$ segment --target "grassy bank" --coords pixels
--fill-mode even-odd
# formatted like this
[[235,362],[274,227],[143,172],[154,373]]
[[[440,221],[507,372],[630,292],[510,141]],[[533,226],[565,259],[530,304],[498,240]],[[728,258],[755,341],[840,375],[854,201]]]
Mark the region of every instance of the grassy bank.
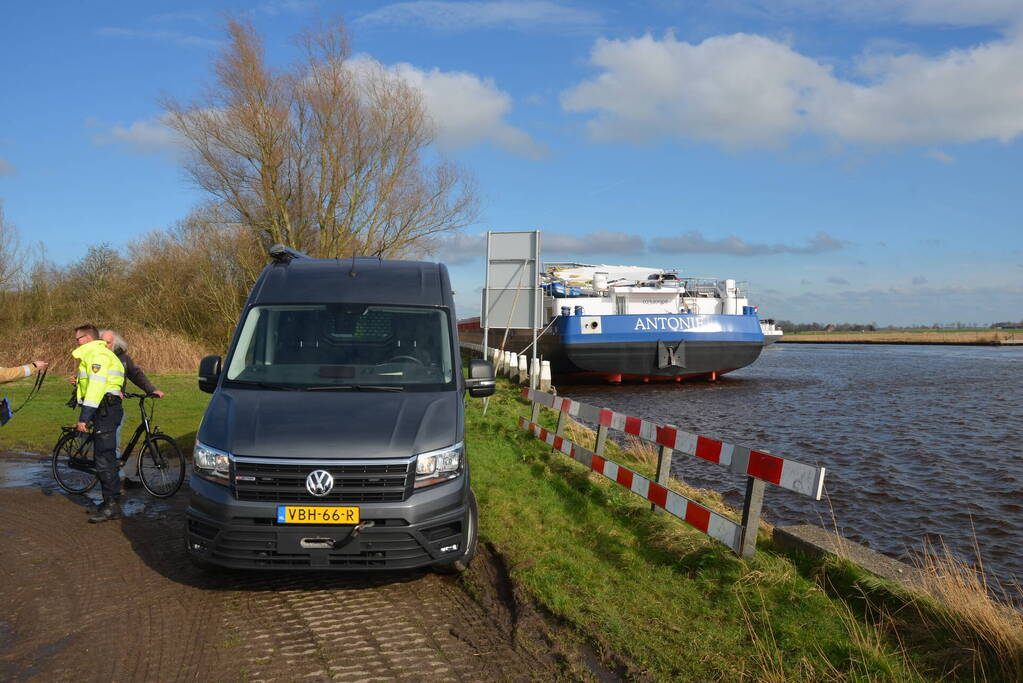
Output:
[[987,329],[973,330],[891,330],[852,332],[808,332],[786,333],[778,343],[857,343],[900,344],[947,344],[978,345],[997,344],[1003,342],[1012,342],[1023,343],[1023,332],[1011,332]]
[[[0,450],[24,450],[36,453],[49,453],[60,434],[60,425],[74,424],[78,413],[64,405],[73,390],[64,375],[48,375],[41,391],[24,410],[20,412],[5,426],[0,428]],[[155,402],[154,424],[176,439],[186,454],[191,452],[196,432],[209,396],[198,390],[196,375],[192,373],[171,375],[149,374],[150,378],[159,390],[165,391],[166,397]],[[20,406],[32,387],[32,378],[0,386],[0,396],[9,396],[15,408]],[[127,400],[124,405],[127,416],[122,438],[126,443],[140,421],[137,401]],[[140,391],[129,383],[128,391]]]
[[[845,562],[785,556],[764,540],[755,559],[745,562],[693,529],[665,515],[650,515],[649,506],[517,429],[515,417],[529,413],[516,388],[502,379],[484,417],[481,400],[466,400],[467,438],[474,486],[481,508],[481,539],[503,554],[510,576],[524,595],[541,605],[593,645],[610,665],[623,662],[630,675],[658,680],[933,680],[1013,679],[998,658],[1012,663],[1012,646],[987,646],[959,616],[924,598],[910,596]],[[57,436],[57,425],[71,422],[74,413],[62,405],[70,387],[51,381],[37,400],[0,431],[0,451],[18,449],[46,452]],[[185,446],[190,446],[208,396],[198,391],[194,374],[154,377],[169,396],[158,403],[157,422]],[[619,452],[616,457],[649,473],[650,459]],[[22,382],[4,386],[17,405],[30,386]],[[714,494],[701,494],[704,501],[721,509]],[[476,577],[470,572],[462,579],[471,592]],[[543,410],[548,426],[553,426],[553,414]],[[137,422],[131,411],[129,429]],[[578,427],[575,438],[587,437]]]

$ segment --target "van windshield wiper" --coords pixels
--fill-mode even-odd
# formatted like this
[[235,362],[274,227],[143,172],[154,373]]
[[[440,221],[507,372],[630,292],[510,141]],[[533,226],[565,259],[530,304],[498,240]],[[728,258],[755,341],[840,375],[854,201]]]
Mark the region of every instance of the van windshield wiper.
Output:
[[231,380],[240,384],[257,386],[264,388],[288,391],[302,391],[304,387],[293,385],[276,384],[272,383],[248,381],[242,380]]
[[323,385],[321,386],[315,386],[305,387],[306,390],[315,391],[344,391],[348,390],[367,391],[382,391],[399,392],[404,391],[404,387],[395,385]]

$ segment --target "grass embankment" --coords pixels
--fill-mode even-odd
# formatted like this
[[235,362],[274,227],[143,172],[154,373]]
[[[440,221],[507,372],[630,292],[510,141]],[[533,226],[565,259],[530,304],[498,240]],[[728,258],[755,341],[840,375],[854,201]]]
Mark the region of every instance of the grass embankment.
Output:
[[[78,413],[65,405],[71,394],[72,388],[65,375],[48,375],[40,392],[24,410],[20,412],[5,426],[0,428],[0,450],[24,450],[36,453],[49,453],[60,435],[60,425],[70,425],[76,421]],[[186,453],[191,453],[194,443],[195,435],[209,396],[198,390],[196,374],[148,375],[157,388],[165,392],[165,398],[156,400],[153,423],[175,439]],[[0,386],[0,396],[9,396],[15,408],[21,406],[32,387],[32,377]],[[127,417],[122,434],[122,441],[125,446],[140,421],[138,400],[125,400],[124,407]],[[129,382],[126,390],[136,392],[141,391]]]
[[[783,555],[763,537],[756,558],[746,562],[699,532],[666,515],[651,515],[648,504],[516,428],[518,415],[528,416],[528,405],[517,398],[517,388],[502,380],[484,418],[481,401],[467,401],[467,438],[482,522],[481,537],[493,543],[508,559],[511,577],[542,605],[575,626],[605,652],[619,654],[656,679],[707,680],[895,680],[963,679],[1016,680],[1023,671],[1023,618],[990,601],[983,588],[970,586],[969,581],[949,579],[949,566],[925,566],[932,594],[958,606],[971,602],[973,615],[945,608],[936,600],[898,588],[847,562]],[[645,474],[652,474],[655,460],[651,449],[637,457],[619,450],[613,457]],[[718,510],[725,508],[716,494],[689,490],[685,493]],[[575,425],[568,433],[585,446],[592,446],[592,435]],[[555,419],[553,411],[541,410],[541,422],[553,430]]]
[[986,329],[966,330],[887,330],[852,332],[808,332],[786,333],[777,343],[866,343],[889,344],[949,344],[972,345],[991,345],[1007,342],[1023,343],[1023,333]]
[[[480,505],[482,539],[504,554],[511,577],[523,592],[589,640],[608,661],[625,660],[635,675],[681,680],[842,680],[1014,679],[1023,672],[1020,616],[979,601],[968,580],[952,592],[951,602],[969,603],[973,617],[940,607],[934,600],[909,595],[847,563],[781,555],[765,540],[753,561],[743,561],[718,544],[667,515],[652,515],[646,504],[517,429],[516,418],[529,412],[514,386],[502,379],[484,417],[481,400],[467,399],[467,436],[474,486]],[[64,381],[48,381],[37,400],[0,430],[0,450],[48,451],[57,437],[57,425],[70,423],[75,415],[63,405],[71,388]],[[189,450],[208,396],[197,390],[195,375],[156,375],[153,379],[168,395],[157,403],[157,423]],[[650,454],[636,458],[619,451],[614,457],[641,471],[651,472]],[[0,387],[18,406],[31,385],[25,380]],[[694,495],[715,508],[724,508],[717,496],[705,492]],[[137,408],[129,403],[128,431],[137,423]],[[544,409],[542,422],[553,428],[554,413]],[[572,436],[585,444],[586,431],[575,426]],[[473,573],[463,578],[472,590]],[[985,642],[982,632],[999,634]]]

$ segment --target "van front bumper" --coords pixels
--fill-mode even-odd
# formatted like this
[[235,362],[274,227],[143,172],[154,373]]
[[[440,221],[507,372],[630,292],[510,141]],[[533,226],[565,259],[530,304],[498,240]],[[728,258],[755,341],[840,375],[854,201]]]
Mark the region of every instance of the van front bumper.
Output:
[[353,525],[282,524],[277,522],[278,503],[238,501],[229,488],[195,476],[191,477],[191,497],[186,516],[186,549],[190,556],[201,563],[231,568],[341,570],[410,569],[451,562],[463,553],[468,528],[468,475],[418,491],[400,503],[358,503],[361,522],[372,522],[353,536]]

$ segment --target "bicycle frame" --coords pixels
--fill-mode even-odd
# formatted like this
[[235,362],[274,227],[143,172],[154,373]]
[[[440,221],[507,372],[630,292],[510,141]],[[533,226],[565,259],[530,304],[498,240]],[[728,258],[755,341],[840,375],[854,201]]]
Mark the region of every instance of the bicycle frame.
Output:
[[[131,456],[142,435],[146,434],[146,442],[153,435],[159,433],[159,428],[151,425],[150,415],[145,408],[145,402],[149,396],[134,394],[125,394],[125,398],[138,398],[141,418],[141,422],[137,427],[128,444],[121,452],[117,460],[119,466],[123,466]],[[81,456],[82,450],[96,438],[93,430],[82,434],[86,437],[80,441],[73,457],[77,459]],[[89,464],[79,464],[75,469],[95,473],[95,467],[90,460]],[[66,426],[61,429],[66,432],[76,432],[75,428]]]

